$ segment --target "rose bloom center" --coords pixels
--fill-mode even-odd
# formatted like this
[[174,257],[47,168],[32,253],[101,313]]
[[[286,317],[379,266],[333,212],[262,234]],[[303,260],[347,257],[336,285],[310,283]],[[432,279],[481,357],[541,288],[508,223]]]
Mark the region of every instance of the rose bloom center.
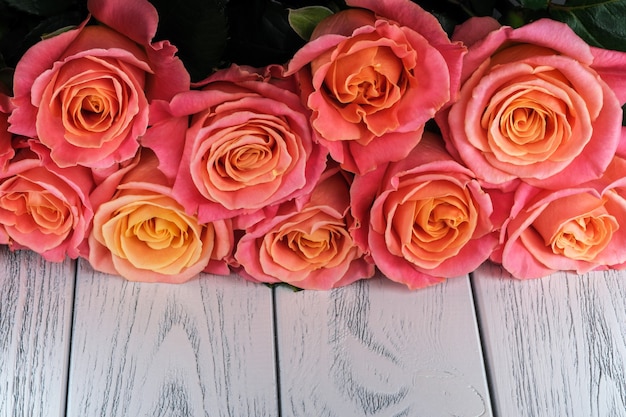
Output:
[[345,223],[341,220],[317,211],[311,211],[298,215],[276,233],[268,235],[264,241],[267,253],[271,255],[273,262],[288,270],[295,271],[309,271],[324,268],[332,268],[344,261],[352,246],[352,241],[346,229]]
[[200,256],[202,245],[200,238],[202,226],[179,210],[157,204],[137,203],[124,206],[118,209],[103,227],[107,231],[104,235],[106,245],[114,255],[127,260],[137,268],[158,271],[165,274],[176,274],[181,272],[184,268],[197,262]]
[[72,225],[72,214],[67,204],[51,193],[37,185],[23,179],[17,178],[12,184],[12,190],[10,190],[0,198],[0,207],[13,213],[19,219],[13,226],[22,232],[26,233],[36,230],[49,234],[63,235],[70,232]]
[[410,191],[400,189],[395,197],[387,198],[388,203],[385,211],[392,216],[386,231],[386,240],[390,250],[394,255],[403,257],[415,264],[432,267],[457,254],[460,250],[471,238],[476,227],[476,211],[472,203],[471,197],[466,190],[445,181],[434,181]]
[[[543,239],[545,245],[550,248],[553,253],[572,259],[586,261],[593,261],[601,251],[607,247],[614,233],[620,227],[614,216],[610,215],[604,206],[605,200],[588,194],[583,194],[563,198],[552,202],[533,223],[533,228]],[[574,207],[583,212],[583,214],[563,219],[559,216]]]
[[[324,84],[329,94],[335,98],[337,107],[342,109],[342,113],[346,120],[356,123],[367,121],[367,116],[392,106],[400,100],[408,84],[403,63],[389,47],[372,47],[349,53],[332,62],[324,80]],[[351,42],[359,42],[358,36]]]
[[[248,122],[244,125],[232,127],[219,132],[220,140],[205,151],[202,157],[202,163],[205,168],[201,172],[201,184],[206,184],[206,190],[210,193],[214,189],[226,192],[250,187],[255,185],[270,183],[290,169],[294,162],[290,155],[290,151],[297,156],[297,152],[290,143],[297,141],[294,137],[280,121],[257,120]],[[213,196],[219,202],[219,197]]]

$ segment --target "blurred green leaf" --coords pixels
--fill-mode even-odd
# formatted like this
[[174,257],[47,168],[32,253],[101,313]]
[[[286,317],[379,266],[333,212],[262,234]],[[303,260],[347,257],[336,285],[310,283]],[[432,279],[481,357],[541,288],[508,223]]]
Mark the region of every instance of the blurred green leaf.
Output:
[[524,10],[509,10],[500,18],[500,22],[505,25],[510,26],[514,28],[518,28],[529,22],[530,20]]
[[296,9],[290,9],[288,15],[288,21],[293,30],[304,40],[309,40],[317,24],[325,18],[332,15],[334,11],[322,6],[308,6]]
[[447,14],[436,11],[431,11],[431,13],[438,21],[442,28],[447,34],[448,36],[452,36],[456,27],[459,23],[459,21],[454,19]]
[[493,12],[496,2],[495,0],[470,0],[471,9],[472,9],[475,15],[480,16],[492,16]]
[[168,40],[178,48],[178,55],[191,75],[192,81],[199,81],[207,77],[221,64],[228,37],[228,22],[225,9],[226,5],[226,0],[187,0],[183,1],[161,0],[150,0],[159,12],[159,26],[156,38],[162,40]]
[[74,0],[2,0],[7,4],[21,11],[39,16],[50,16],[61,12],[66,9],[74,3]]
[[524,8],[532,10],[543,10],[547,9],[550,2],[550,0],[520,0],[521,6]]
[[552,4],[549,10],[550,17],[568,24],[574,31],[591,45],[614,50],[626,51],[626,25],[624,19],[626,15],[626,0],[567,0],[564,5]]

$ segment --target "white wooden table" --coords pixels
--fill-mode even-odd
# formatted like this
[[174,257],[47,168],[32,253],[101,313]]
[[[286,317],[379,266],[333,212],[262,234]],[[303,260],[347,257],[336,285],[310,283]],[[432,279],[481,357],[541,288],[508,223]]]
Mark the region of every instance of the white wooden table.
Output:
[[626,416],[626,273],[608,272],[580,276],[561,274],[539,280],[522,282],[508,279],[497,266],[486,264],[470,277],[456,277],[441,285],[413,292],[379,278],[329,292],[298,292],[248,283],[237,277],[204,276],[183,285],[137,284],[95,272],[84,261],[49,264],[31,252],[12,253],[2,246],[0,258],[0,417],[180,416],[305,417],[423,416],[582,417]]

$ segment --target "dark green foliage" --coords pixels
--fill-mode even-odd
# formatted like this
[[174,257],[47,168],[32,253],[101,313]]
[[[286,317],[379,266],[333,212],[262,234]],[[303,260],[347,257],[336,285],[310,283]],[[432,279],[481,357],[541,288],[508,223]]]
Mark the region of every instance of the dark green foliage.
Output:
[[580,36],[592,45],[615,50],[626,51],[626,0],[569,0],[563,5],[551,5],[549,9],[549,17],[566,23]]
[[156,39],[167,39],[179,49],[178,55],[185,64],[193,81],[200,81],[222,64],[222,60],[228,36],[228,24],[225,0],[184,0],[180,1],[162,0],[150,0],[159,12],[159,27]]

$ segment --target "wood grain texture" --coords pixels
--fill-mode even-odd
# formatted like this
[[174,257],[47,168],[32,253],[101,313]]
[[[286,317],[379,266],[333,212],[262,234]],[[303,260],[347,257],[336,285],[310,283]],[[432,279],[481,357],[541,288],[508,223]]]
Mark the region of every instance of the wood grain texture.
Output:
[[277,333],[279,359],[282,417],[320,416],[353,417],[373,416],[396,417],[426,416],[430,417],[449,416],[470,417],[491,415],[490,405],[468,277],[451,279],[444,284],[412,292],[387,280],[377,278],[328,292],[309,291],[293,293],[288,289],[278,287],[276,295]]
[[522,281],[514,280],[498,266],[485,264],[473,274],[475,293],[484,339],[484,347],[491,380],[494,408],[500,416],[523,416],[611,417],[626,416],[626,272],[599,272],[581,276],[559,273],[538,280]]
[[65,404],[75,268],[75,262],[68,260],[62,263],[49,263],[33,252],[27,251],[11,252],[3,245],[0,249],[0,292],[0,417],[53,417],[64,416]]
[[199,278],[182,285],[130,283],[120,278],[93,272],[90,267],[81,262],[77,281],[74,334],[72,349],[67,416],[74,417],[211,416],[277,416],[277,396],[275,380],[271,288],[248,283],[237,277],[218,277],[202,274]]

